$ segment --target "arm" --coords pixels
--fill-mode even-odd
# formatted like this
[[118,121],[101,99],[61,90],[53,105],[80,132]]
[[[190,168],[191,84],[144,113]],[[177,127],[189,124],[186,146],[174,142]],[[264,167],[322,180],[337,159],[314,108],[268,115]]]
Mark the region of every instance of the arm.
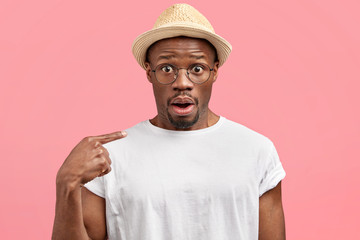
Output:
[[57,189],[57,196],[55,220],[53,234],[53,239],[94,239],[105,239],[107,234],[106,231],[105,208],[105,200],[92,193],[84,187],[73,189],[67,188],[60,185]]
[[106,235],[105,212],[105,200],[91,193],[82,186],[96,177],[104,175],[111,171],[109,154],[102,144],[125,137],[127,134],[120,132],[93,137],[88,137],[83,139],[70,153],[59,170],[56,179],[56,202],[55,217],[52,238],[53,240],[68,239],[77,239],[81,240],[86,239],[105,239]]
[[89,235],[88,235],[84,224],[82,208],[81,197],[81,191],[80,187],[73,188],[64,184],[60,185],[58,182],[56,193],[56,203],[55,218],[52,237],[53,240],[62,239],[82,239],[86,240],[90,239]]
[[260,197],[259,202],[259,240],[286,240],[285,231],[285,222],[283,209],[282,205],[281,194],[281,180],[278,185],[274,188],[265,193]]
[[105,239],[107,236],[106,224],[105,205],[105,199],[98,196],[87,190],[84,186],[81,193],[82,197],[82,201],[83,219],[86,230],[91,239]]

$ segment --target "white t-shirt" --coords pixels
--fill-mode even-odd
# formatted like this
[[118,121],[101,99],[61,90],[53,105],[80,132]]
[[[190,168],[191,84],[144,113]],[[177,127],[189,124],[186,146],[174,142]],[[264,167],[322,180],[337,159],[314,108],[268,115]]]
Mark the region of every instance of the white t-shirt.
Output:
[[96,178],[85,185],[87,189],[106,200],[106,210],[107,230],[109,239],[136,240],[243,240],[258,239],[259,207],[259,197],[267,191],[273,188],[286,176],[273,143],[266,137],[242,125],[229,120],[221,116],[217,123],[207,128],[190,131],[178,131],[162,129],[151,124],[149,120],[140,123],[126,130],[129,136],[106,144],[103,146],[109,151],[112,162],[112,171],[105,176]]

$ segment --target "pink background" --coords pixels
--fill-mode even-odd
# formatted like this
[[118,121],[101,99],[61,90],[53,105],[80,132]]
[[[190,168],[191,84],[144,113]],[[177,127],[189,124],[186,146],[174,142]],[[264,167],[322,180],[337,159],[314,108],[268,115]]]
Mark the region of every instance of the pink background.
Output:
[[[220,70],[220,76],[215,84],[211,106],[215,112],[249,127],[273,140],[287,174],[283,184],[283,198],[288,239],[360,239],[359,229],[360,197],[358,173],[360,168],[359,157],[360,115],[359,111],[360,49],[360,5],[358,0],[245,1],[223,0],[218,3],[198,0],[191,3],[211,21],[217,33],[233,44],[233,50],[227,62]],[[160,12],[171,5],[173,1],[52,1],[25,1],[1,0],[0,5],[0,88],[1,176],[0,221],[1,239],[50,239],[54,215],[56,172],[73,147],[84,137],[125,129],[156,114],[151,86],[146,80],[144,71],[138,66],[131,53],[131,44],[137,35],[151,28]]]

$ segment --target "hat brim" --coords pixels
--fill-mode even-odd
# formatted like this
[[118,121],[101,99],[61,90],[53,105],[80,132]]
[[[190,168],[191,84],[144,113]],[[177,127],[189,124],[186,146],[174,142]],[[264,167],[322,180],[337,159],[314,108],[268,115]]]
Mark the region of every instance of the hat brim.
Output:
[[227,59],[232,49],[232,45],[225,40],[225,39],[218,35],[207,30],[199,28],[198,26],[192,26],[188,24],[173,24],[170,26],[164,26],[154,29],[148,31],[138,36],[134,41],[132,45],[132,52],[135,58],[139,64],[143,69],[146,69],[145,65],[147,49],[155,42],[163,39],[181,36],[185,36],[189,37],[205,39],[209,41],[216,49],[219,61],[219,66],[223,65]]

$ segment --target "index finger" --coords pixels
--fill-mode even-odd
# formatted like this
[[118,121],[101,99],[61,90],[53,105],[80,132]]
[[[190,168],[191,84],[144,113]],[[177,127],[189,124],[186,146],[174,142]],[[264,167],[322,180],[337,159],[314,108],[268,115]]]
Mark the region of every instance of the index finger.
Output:
[[124,131],[119,131],[111,133],[108,134],[100,135],[92,137],[92,139],[101,143],[102,144],[103,144],[119,139],[123,138],[127,136],[127,133]]

